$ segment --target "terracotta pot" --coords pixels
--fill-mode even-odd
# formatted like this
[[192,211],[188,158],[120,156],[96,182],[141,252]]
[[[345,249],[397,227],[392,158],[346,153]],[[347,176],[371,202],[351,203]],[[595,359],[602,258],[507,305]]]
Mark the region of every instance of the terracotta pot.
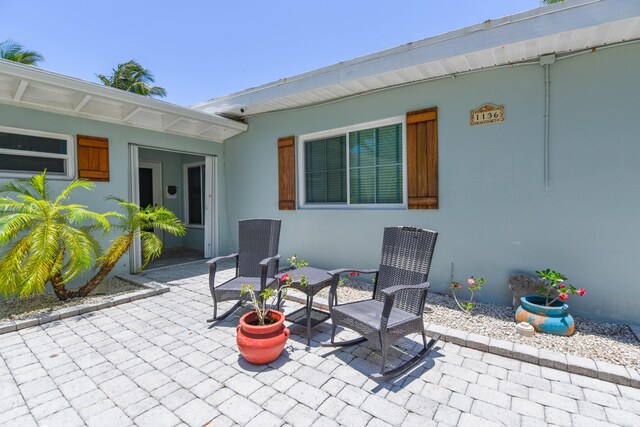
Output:
[[521,297],[521,306],[517,309],[515,317],[518,322],[528,322],[538,332],[542,332],[556,335],[569,336],[573,334],[575,329],[575,324],[573,318],[568,312],[569,306],[561,301],[557,301],[550,306],[545,306],[545,298],[540,296],[531,295]]
[[269,310],[267,316],[275,321],[273,323],[263,326],[254,325],[250,324],[257,321],[257,314],[253,311],[247,313],[241,317],[237,329],[237,344],[240,352],[247,361],[253,364],[266,364],[275,360],[282,353],[285,344],[290,334],[290,330],[283,325],[285,318],[283,313],[273,310]]

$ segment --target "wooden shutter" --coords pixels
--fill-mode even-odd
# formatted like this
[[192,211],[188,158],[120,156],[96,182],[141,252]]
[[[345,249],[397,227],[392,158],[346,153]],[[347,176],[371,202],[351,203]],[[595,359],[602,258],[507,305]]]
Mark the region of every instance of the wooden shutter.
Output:
[[407,151],[408,201],[408,209],[438,209],[438,140],[437,117],[437,107],[424,110],[407,113]]
[[109,152],[108,139],[96,137],[78,135],[77,138],[78,177],[94,181],[109,181]]
[[279,210],[296,210],[295,185],[295,136],[278,138],[278,171],[279,181]]

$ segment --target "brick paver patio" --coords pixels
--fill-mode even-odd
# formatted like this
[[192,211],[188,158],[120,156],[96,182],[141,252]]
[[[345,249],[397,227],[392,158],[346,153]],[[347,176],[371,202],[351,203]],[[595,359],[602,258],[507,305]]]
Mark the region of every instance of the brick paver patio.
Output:
[[[304,346],[303,328],[294,329],[285,354],[269,366],[252,366],[239,358],[235,345],[236,316],[210,329],[205,321],[212,313],[205,264],[199,263],[148,272],[147,276],[173,285],[170,293],[0,336],[0,425],[23,426],[147,426],[206,425],[218,427],[232,425],[277,426],[281,425],[304,426],[467,425],[476,427],[486,425],[542,425],[546,423],[565,426],[614,425],[640,426],[640,390],[448,344],[437,345],[420,368],[396,382],[375,383],[367,375],[378,370],[377,353],[362,345],[338,350],[318,346],[329,338],[326,324],[315,333],[310,350]],[[417,339],[402,343],[406,347],[419,345]],[[287,311],[297,307],[290,302]]]

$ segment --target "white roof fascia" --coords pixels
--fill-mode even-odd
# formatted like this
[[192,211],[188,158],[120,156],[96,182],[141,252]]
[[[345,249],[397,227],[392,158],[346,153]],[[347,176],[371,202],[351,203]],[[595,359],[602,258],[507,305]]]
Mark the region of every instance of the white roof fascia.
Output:
[[[69,115],[82,117],[159,131],[221,142],[225,139],[246,131],[248,127],[245,123],[155,99],[52,72],[35,67],[0,59],[0,77],[14,78],[19,84],[18,89],[20,93],[8,98],[0,97],[1,103],[48,111]],[[136,114],[142,111],[160,115],[168,115],[189,121],[206,124],[223,129],[225,137],[219,140],[195,132],[183,131],[171,131],[165,127],[151,126],[128,122],[134,115],[129,114],[119,118],[86,113],[81,110],[89,103],[100,100],[120,105]],[[32,87],[31,83],[53,90],[63,90],[73,94],[80,99],[79,103],[68,109],[50,105],[45,102],[39,103],[25,102],[22,98],[24,91]]]
[[[306,92],[378,75],[400,69],[444,60],[518,42],[539,39],[546,36],[577,30],[640,16],[640,0],[570,0],[566,2],[542,7],[525,12],[486,22],[364,56],[301,74],[193,105],[193,109],[215,113],[224,113],[233,110]],[[243,116],[235,110],[234,115]]]

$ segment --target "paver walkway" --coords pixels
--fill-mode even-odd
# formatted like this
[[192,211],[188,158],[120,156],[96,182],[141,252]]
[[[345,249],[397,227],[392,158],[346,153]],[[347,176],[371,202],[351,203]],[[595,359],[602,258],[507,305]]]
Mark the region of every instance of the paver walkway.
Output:
[[[305,348],[302,329],[294,329],[286,353],[270,366],[251,366],[239,358],[235,345],[236,316],[210,330],[205,320],[212,312],[205,266],[201,263],[146,273],[174,285],[170,293],[0,336],[0,425],[21,426],[146,426],[205,425],[218,427],[251,423],[256,426],[311,426],[460,425],[464,426],[553,424],[569,426],[608,425],[640,426],[640,390],[546,368],[448,344],[437,345],[419,369],[397,382],[378,384],[366,376],[378,370],[377,353],[362,345],[340,350],[321,348],[318,342],[327,340],[326,327],[314,335],[311,349]],[[402,343],[407,347],[419,344],[417,340]]]

